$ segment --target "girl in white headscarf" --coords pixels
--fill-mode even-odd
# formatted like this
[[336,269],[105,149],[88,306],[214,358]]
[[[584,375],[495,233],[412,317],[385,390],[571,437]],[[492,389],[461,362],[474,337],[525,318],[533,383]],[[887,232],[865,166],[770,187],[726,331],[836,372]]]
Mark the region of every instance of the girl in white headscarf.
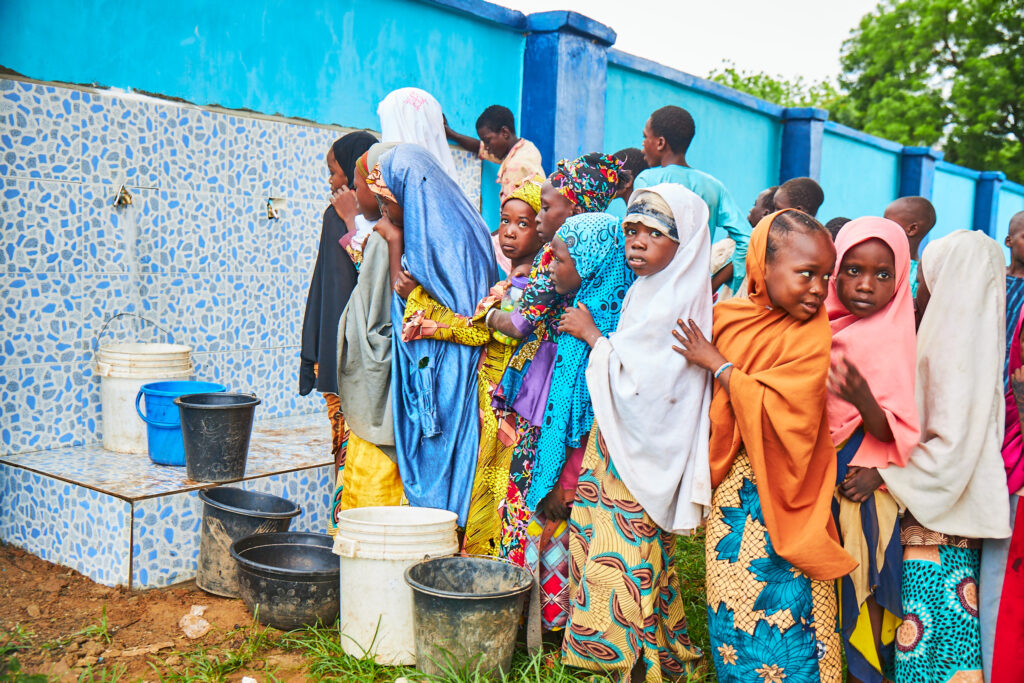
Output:
[[458,181],[453,157],[445,135],[442,108],[436,99],[429,93],[419,88],[408,87],[392,91],[379,103],[377,111],[381,124],[382,142],[402,142],[415,144],[427,149],[452,179]]
[[585,308],[568,309],[559,329],[592,345],[586,376],[596,419],[584,459],[571,518],[570,565],[572,612],[563,647],[566,664],[604,672],[616,671],[622,680],[656,680],[681,678],[699,663],[701,652],[690,644],[673,561],[675,534],[687,534],[701,524],[712,500],[708,457],[712,379],[709,373],[673,351],[672,331],[678,319],[692,320],[710,336],[712,321],[709,213],[704,200],[679,184],[662,184],[633,192],[623,224],[627,264],[638,277],[626,295],[616,332],[601,337]]

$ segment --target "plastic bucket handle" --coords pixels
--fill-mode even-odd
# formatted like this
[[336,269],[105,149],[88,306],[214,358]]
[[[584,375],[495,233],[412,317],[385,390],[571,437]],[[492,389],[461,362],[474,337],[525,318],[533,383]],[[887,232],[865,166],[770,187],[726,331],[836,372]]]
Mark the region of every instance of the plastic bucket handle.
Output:
[[148,424],[159,428],[172,429],[180,428],[179,424],[159,422],[157,421],[151,420],[141,412],[140,402],[144,392],[141,388],[137,395],[135,403],[137,413],[142,420]]

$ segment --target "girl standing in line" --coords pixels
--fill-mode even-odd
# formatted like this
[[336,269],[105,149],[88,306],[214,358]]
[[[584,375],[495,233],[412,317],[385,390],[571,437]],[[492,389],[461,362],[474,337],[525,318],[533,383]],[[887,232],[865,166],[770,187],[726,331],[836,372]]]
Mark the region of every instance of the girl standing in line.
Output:
[[798,210],[783,210],[763,218],[752,232],[745,266],[750,298],[735,298],[715,305],[713,345],[695,324],[679,322],[678,349],[688,361],[712,372],[716,382],[711,408],[710,466],[714,491],[706,538],[706,581],[710,644],[720,683],[746,683],[759,680],[838,683],[841,676],[841,646],[836,627],[837,607],[835,580],[856,568],[856,562],[840,545],[830,510],[836,475],[836,458],[826,415],[826,392],[831,336],[823,304],[837,256],[829,234],[820,223]]
[[675,534],[689,534],[701,524],[711,499],[708,447],[711,376],[672,351],[667,343],[679,315],[697,322],[704,331],[711,329],[710,241],[707,206],[699,196],[678,184],[661,184],[633,193],[623,225],[626,263],[637,277],[626,296],[616,331],[604,337],[585,306],[568,309],[560,329],[592,347],[586,375],[595,417],[571,514],[570,564],[572,613],[563,646],[566,664],[616,675],[624,681],[675,679],[693,672],[702,655],[689,639],[674,563]]

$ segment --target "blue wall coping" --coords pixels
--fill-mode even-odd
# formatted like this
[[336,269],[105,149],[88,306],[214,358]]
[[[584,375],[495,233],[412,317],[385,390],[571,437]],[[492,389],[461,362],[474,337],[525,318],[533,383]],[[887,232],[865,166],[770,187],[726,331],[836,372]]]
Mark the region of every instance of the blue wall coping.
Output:
[[981,171],[979,174],[979,180],[992,180],[1002,182],[1006,181],[1006,176],[1004,172],[998,171]]
[[607,46],[613,45],[617,38],[616,32],[609,27],[581,14],[570,11],[548,11],[527,15],[526,20],[526,28],[532,32],[554,32],[566,29],[578,34],[591,38]]
[[827,121],[829,116],[828,111],[823,109],[811,107],[792,107],[784,109],[783,116],[783,120],[806,120]]
[[902,150],[902,154],[909,157],[912,156],[929,157],[937,161],[941,161],[944,157],[944,152],[927,147],[911,146],[904,146]]
[[825,130],[843,137],[890,152],[902,152],[904,148],[901,144],[863,132],[833,121],[825,121]]
[[943,160],[936,163],[936,170],[971,179],[977,181],[981,176],[981,172],[961,166]]
[[671,68],[650,60],[612,48],[608,52],[609,63],[671,82],[738,106],[781,119],[785,111],[784,107],[732,89],[718,83]]
[[1012,181],[1006,180],[1001,187],[1002,190],[1010,192],[1014,194],[1018,194],[1024,196],[1024,185]]
[[501,25],[520,30],[527,30],[527,16],[521,12],[481,0],[417,0],[422,3],[442,7],[456,12]]

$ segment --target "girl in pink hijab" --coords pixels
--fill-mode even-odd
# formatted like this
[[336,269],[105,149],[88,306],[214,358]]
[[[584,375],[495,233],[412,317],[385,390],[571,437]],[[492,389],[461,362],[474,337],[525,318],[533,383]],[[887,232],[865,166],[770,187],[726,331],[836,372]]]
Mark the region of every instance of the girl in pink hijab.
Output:
[[827,407],[831,434],[838,451],[837,488],[833,509],[845,548],[860,564],[840,582],[840,620],[850,677],[866,683],[880,683],[893,674],[895,630],[901,620],[902,551],[897,502],[883,487],[879,469],[904,466],[920,435],[914,388],[916,353],[914,308],[909,280],[910,256],[907,236],[899,225],[884,218],[862,217],[846,224],[836,238],[837,260],[826,302],[833,338]]

